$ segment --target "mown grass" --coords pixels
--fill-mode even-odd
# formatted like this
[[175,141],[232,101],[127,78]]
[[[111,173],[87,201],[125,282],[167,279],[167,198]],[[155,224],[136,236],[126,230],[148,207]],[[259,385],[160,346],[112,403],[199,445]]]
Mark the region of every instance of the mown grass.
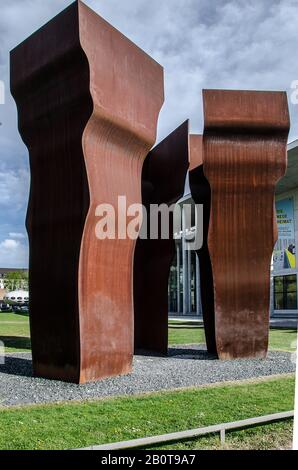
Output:
[[30,334],[29,323],[29,319],[28,315],[9,313],[0,313],[0,340],[4,343],[6,352],[26,352],[30,351],[31,347]]
[[[4,341],[6,352],[25,352],[31,349],[30,342],[29,319],[27,315],[23,315],[8,313],[6,314],[0,313],[0,341]],[[169,321],[169,345],[194,344],[201,344],[205,343],[204,328],[190,322],[182,322]],[[291,351],[295,351],[296,347],[297,334],[297,330],[293,329],[272,329],[270,332],[269,346],[271,350]]]
[[170,322],[169,327],[169,341],[168,339],[170,345],[189,344],[194,344],[198,343],[201,344],[205,343],[205,339],[204,328],[202,327],[191,325],[193,326],[187,326],[187,328],[176,325],[172,325]]
[[296,350],[297,344],[297,329],[270,329],[269,343],[269,347],[273,350],[290,351],[292,352]]
[[166,445],[146,448],[152,450],[225,450],[288,450],[292,449],[293,439],[293,419],[268,425],[264,425],[239,431],[227,432],[225,444],[221,444],[218,433],[191,440],[177,442]]
[[18,322],[22,323],[24,322],[28,323],[29,321],[29,317],[28,315],[12,313],[6,313],[0,312],[0,325],[4,322]]
[[[188,344],[205,343],[205,338],[204,331],[203,327],[198,326],[194,325],[190,325],[186,327],[174,324],[169,323],[169,344],[171,345]],[[269,337],[269,348],[272,350],[288,351],[292,352],[296,350],[297,334],[297,329],[271,329]]]
[[[150,394],[141,396],[109,399],[91,402],[69,403],[29,406],[17,408],[0,408],[0,450],[15,449],[57,449],[78,448],[103,443],[119,441],[184,430],[209,425],[294,409],[294,376],[251,383],[233,384]],[[171,444],[171,448],[189,448],[219,446],[218,438],[212,436],[201,440],[177,444]],[[279,434],[278,442],[284,444],[289,441],[292,433],[290,425],[284,423],[270,429],[271,436],[269,444],[273,443],[273,434]],[[266,439],[260,439],[265,428],[258,428],[255,435],[249,434],[253,431],[244,431],[252,437],[252,442],[257,446],[259,440],[264,446]],[[234,445],[243,445],[244,433],[240,432],[237,437],[228,437],[228,443],[234,439]]]

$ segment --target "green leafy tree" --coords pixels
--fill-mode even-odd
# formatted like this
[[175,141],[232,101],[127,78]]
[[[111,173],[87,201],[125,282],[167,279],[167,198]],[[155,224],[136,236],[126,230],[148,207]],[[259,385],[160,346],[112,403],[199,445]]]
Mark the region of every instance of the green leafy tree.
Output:
[[5,289],[11,291],[15,290],[20,289],[28,290],[28,273],[25,271],[15,271],[17,272],[13,272],[7,273],[4,279],[4,283]]

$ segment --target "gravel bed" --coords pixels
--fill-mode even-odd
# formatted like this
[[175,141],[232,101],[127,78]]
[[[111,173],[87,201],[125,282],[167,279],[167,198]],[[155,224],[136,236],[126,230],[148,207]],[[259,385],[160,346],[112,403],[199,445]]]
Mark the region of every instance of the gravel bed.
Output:
[[209,384],[225,381],[231,381],[295,372],[295,365],[291,360],[291,354],[286,352],[269,352],[267,359],[263,360],[256,359],[252,360],[218,361],[207,352],[202,344],[195,346],[181,346],[169,349],[169,357],[159,357],[151,355],[134,357],[133,371],[130,375],[112,378],[92,383],[81,385],[71,384],[32,377],[32,366],[30,353],[16,353],[8,354],[5,359],[5,364],[0,365],[0,405],[6,406],[54,402],[72,400],[84,400],[105,397],[131,395],[146,392]]

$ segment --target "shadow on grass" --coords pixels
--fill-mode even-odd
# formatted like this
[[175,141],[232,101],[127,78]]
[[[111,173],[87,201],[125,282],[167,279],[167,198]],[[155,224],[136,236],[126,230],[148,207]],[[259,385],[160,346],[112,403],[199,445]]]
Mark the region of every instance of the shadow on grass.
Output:
[[13,314],[16,315],[21,316],[19,317],[24,317],[25,319],[29,318],[29,312],[16,311],[12,311]]
[[188,329],[192,330],[203,329],[203,326],[201,325],[191,325],[182,323],[181,325],[175,324],[169,324],[169,329]]
[[31,349],[31,343],[30,338],[26,337],[12,336],[0,336],[0,341],[4,344],[5,348],[25,349],[26,350],[30,351]]
[[208,351],[201,345],[196,346],[181,348],[178,346],[170,346],[168,356],[172,358],[183,359],[191,359],[203,361],[206,360],[216,360],[218,359],[217,355],[206,352]]

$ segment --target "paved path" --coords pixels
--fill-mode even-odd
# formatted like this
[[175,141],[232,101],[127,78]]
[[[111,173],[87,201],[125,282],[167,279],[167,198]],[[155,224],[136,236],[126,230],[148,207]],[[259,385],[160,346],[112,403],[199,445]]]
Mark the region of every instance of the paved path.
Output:
[[297,324],[298,320],[294,318],[273,318],[271,319],[270,320],[270,327],[273,328],[290,328],[297,329]]
[[291,353],[270,351],[267,360],[253,360],[219,361],[207,353],[203,345],[170,348],[170,357],[140,356],[134,356],[134,366],[132,374],[125,376],[108,379],[94,383],[82,385],[70,384],[42,379],[32,378],[31,353],[11,353],[6,356],[5,364],[0,366],[0,404],[3,406],[87,399],[124,395],[131,395],[146,392],[210,384],[225,381],[240,380],[295,372],[295,366],[291,361]]

